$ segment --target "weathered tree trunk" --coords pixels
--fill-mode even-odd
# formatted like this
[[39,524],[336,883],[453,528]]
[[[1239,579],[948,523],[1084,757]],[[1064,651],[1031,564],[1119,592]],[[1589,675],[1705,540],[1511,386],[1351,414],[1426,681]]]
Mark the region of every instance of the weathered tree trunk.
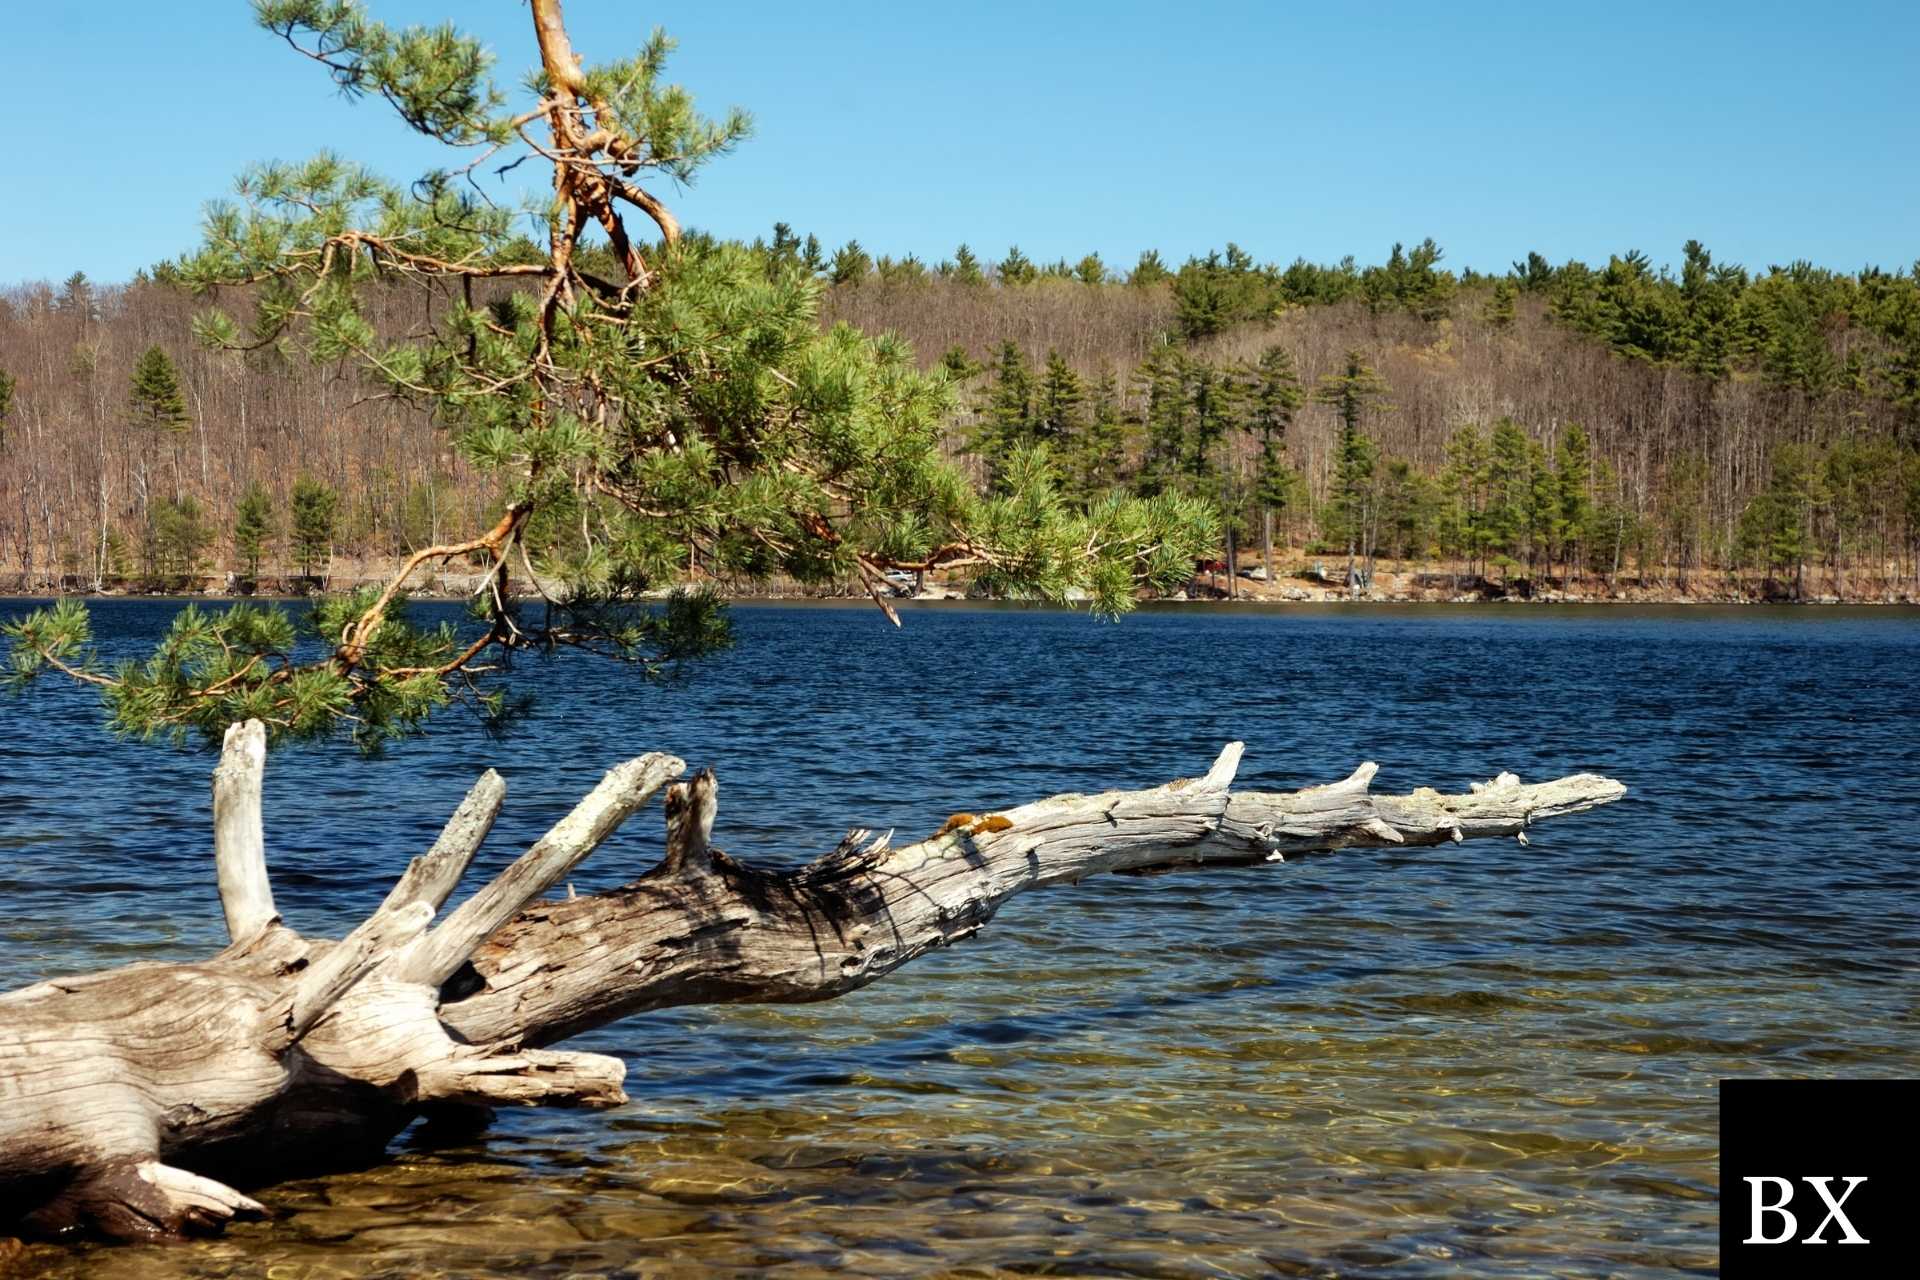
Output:
[[1524,832],[1532,822],[1609,803],[1626,788],[1594,774],[1526,786],[1507,773],[1465,795],[1372,796],[1370,763],[1343,781],[1290,794],[1229,791],[1242,748],[1231,743],[1204,777],[1140,791],[1056,796],[995,814],[956,814],[931,838],[901,846],[856,830],[828,854],[797,870],[761,872],[740,864],[710,845],[718,785],[709,771],[667,788],[668,853],[661,864],[615,891],[556,902],[541,897],[654,793],[685,771],[681,760],[654,753],[619,766],[540,842],[428,931],[499,812],[506,784],[491,770],[477,782],[432,849],[412,862],[379,909],[341,942],[303,939],[278,919],[266,872],[260,796],[265,734],[255,721],[231,729],[214,781],[215,871],[232,945],[202,964],[148,964],[44,982],[0,998],[0,1209],[41,1233],[81,1226],[132,1239],[211,1229],[262,1206],[212,1177],[261,1182],[290,1174],[289,1149],[336,1161],[373,1156],[412,1118],[431,1108],[527,1104],[610,1106],[624,1101],[618,1059],[543,1047],[638,1011],[697,1002],[817,1002],[864,986],[928,951],[973,935],[1014,892],[1104,872],[1150,873],[1188,866],[1254,864],[1350,845],[1413,845]]

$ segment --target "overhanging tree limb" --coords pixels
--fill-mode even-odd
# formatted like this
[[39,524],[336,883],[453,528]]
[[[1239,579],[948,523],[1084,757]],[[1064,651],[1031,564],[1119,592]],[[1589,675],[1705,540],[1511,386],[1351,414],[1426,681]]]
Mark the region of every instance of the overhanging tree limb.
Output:
[[[301,163],[259,165],[238,183],[239,203],[209,207],[202,248],[157,273],[218,302],[238,289],[252,311],[247,325],[216,304],[196,319],[196,333],[217,347],[299,346],[434,414],[466,459],[499,484],[504,512],[494,526],[411,554],[376,588],[318,611],[326,656],[294,663],[292,620],[200,613],[147,662],[123,671],[88,661],[85,609],[67,605],[10,625],[14,683],[54,670],[100,687],[116,728],[137,736],[198,730],[213,744],[233,721],[258,717],[274,739],[349,730],[365,744],[417,730],[438,707],[473,696],[492,719],[507,703],[475,682],[502,669],[501,650],[571,646],[658,667],[723,645],[727,633],[718,601],[696,591],[659,610],[644,603],[656,589],[696,578],[825,586],[863,579],[889,616],[878,573],[905,565],[981,575],[995,588],[1115,613],[1184,582],[1218,525],[1210,504],[1182,499],[1063,501],[1056,466],[1038,449],[1008,460],[1004,482],[984,495],[940,451],[955,392],[944,373],[922,371],[899,340],[819,326],[819,280],[799,263],[689,236],[647,185],[660,175],[683,181],[746,134],[744,113],[709,120],[661,76],[671,43],[657,31],[632,58],[587,65],[569,41],[558,0],[530,0],[539,63],[531,109],[509,109],[482,44],[450,27],[394,29],[333,0],[255,0],[257,21],[322,65],[349,94],[381,97],[422,135],[484,155],[520,145],[551,162],[552,198],[526,210],[544,245],[518,232],[514,214],[464,191],[451,168],[399,183],[327,151]],[[478,637],[414,626],[396,605],[432,566],[482,551],[493,560],[479,600],[488,625]],[[398,282],[421,292],[424,322],[397,335],[374,323],[378,295]],[[512,549],[531,562],[549,608],[525,618],[503,581]],[[637,208],[660,234],[656,242],[633,235],[625,220]],[[580,240],[595,225],[607,232],[615,262]]]

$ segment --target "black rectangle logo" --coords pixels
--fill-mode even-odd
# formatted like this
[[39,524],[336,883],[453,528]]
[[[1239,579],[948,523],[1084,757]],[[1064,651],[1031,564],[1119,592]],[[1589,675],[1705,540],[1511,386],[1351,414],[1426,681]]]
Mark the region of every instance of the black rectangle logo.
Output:
[[1720,1082],[1721,1189],[1721,1263],[1725,1277],[1839,1275],[1858,1276],[1911,1275],[1920,1234],[1912,1140],[1920,1107],[1920,1080],[1725,1080]]

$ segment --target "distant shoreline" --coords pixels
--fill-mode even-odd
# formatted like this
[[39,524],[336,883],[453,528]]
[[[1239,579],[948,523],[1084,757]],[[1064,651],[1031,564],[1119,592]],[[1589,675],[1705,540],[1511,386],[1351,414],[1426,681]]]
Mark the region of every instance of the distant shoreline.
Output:
[[[1638,588],[1627,594],[1596,595],[1559,593],[1488,595],[1459,594],[1440,598],[1427,594],[1373,592],[1352,597],[1329,589],[1307,596],[1264,594],[1173,596],[1139,600],[1138,607],[1171,611],[1229,608],[1281,612],[1294,608],[1444,607],[1527,606],[1589,607],[1598,610],[1626,607],[1749,608],[1920,608],[1920,594],[1865,597],[1811,596],[1805,599],[1664,592]],[[211,592],[194,593],[86,592],[30,592],[10,588],[0,591],[0,603],[25,603],[71,598],[92,602],[113,601],[219,605],[249,603],[295,604],[340,592],[301,594],[271,592],[251,595]],[[1084,611],[1084,604],[1074,600],[1062,605],[1043,600],[964,596],[955,592],[887,597],[889,606],[917,608],[931,607]],[[875,607],[867,594],[722,594],[728,606]],[[470,598],[467,594],[442,591],[409,592],[410,601],[459,604]],[[516,595],[519,604],[538,604],[540,596]]]
[[[1287,555],[1275,579],[1246,576],[1266,573],[1257,556],[1240,559],[1240,574],[1230,580],[1221,562],[1201,563],[1183,591],[1139,603],[1200,606],[1516,604],[1724,606],[1835,605],[1920,606],[1920,578],[1895,571],[1871,578],[1861,574],[1836,578],[1815,565],[1805,571],[1805,597],[1796,597],[1793,578],[1757,578],[1729,572],[1649,568],[1640,574],[1495,578],[1465,562],[1375,562],[1367,590],[1354,594],[1346,588],[1344,558],[1310,557],[1303,561]],[[379,560],[336,559],[325,575],[262,574],[257,595],[237,590],[244,580],[227,572],[176,580],[199,591],[147,592],[122,588],[99,592],[72,589],[80,580],[66,575],[67,591],[27,590],[23,572],[0,569],[0,598],[45,599],[57,594],[88,599],[173,599],[198,602],[293,601],[384,586],[400,565]],[[697,584],[717,590],[729,603],[872,603],[870,595],[855,586],[807,588],[783,579],[752,587],[706,578]],[[887,596],[889,604],[970,603],[1043,605],[1044,601],[975,597],[966,583],[925,575],[918,592]],[[416,600],[465,601],[487,583],[482,572],[441,572],[422,576],[408,597]],[[538,604],[543,597],[533,584],[517,577],[512,594],[523,604]],[[541,583],[556,595],[557,584]]]

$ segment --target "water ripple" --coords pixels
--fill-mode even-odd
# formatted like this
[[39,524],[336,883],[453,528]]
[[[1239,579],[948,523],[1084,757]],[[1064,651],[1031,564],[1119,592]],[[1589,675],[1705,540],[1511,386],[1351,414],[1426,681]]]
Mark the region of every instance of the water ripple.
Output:
[[[582,1038],[627,1060],[632,1104],[611,1115],[511,1114],[481,1143],[439,1150],[408,1140],[390,1167],[277,1188],[280,1219],[186,1248],[43,1253],[49,1276],[1092,1275],[1649,1275],[1716,1270],[1715,1080],[1730,1075],[1912,1075],[1918,1073],[1913,728],[1920,710],[1920,628],[1912,611],[1413,609],[1151,612],[1112,627],[1042,610],[914,608],[898,634],[861,608],[740,608],[741,645],[682,683],[650,687],[580,662],[523,665],[542,707],[526,731],[495,743],[459,722],[370,763],[312,750],[277,753],[268,774],[269,845],[281,907],[298,928],[340,932],[369,911],[486,764],[509,776],[511,797],[476,872],[500,867],[621,758],[658,748],[716,767],[726,785],[715,839],[741,858],[788,865],[830,847],[847,825],[928,833],[951,812],[1198,773],[1229,738],[1248,741],[1243,785],[1292,788],[1380,761],[1382,790],[1593,769],[1629,782],[1628,801],[1511,842],[1338,854],[1279,867],[1084,884],[1013,902],[980,938],[828,1006],[670,1010]],[[17,707],[0,749],[0,981],[9,986],[106,964],[204,955],[222,941],[207,852],[207,757],[103,742],[85,692],[50,687]],[[641,819],[579,871],[580,892],[624,881],[659,855],[658,821]],[[159,625],[163,606],[119,601],[98,607],[103,648],[121,652]]]

